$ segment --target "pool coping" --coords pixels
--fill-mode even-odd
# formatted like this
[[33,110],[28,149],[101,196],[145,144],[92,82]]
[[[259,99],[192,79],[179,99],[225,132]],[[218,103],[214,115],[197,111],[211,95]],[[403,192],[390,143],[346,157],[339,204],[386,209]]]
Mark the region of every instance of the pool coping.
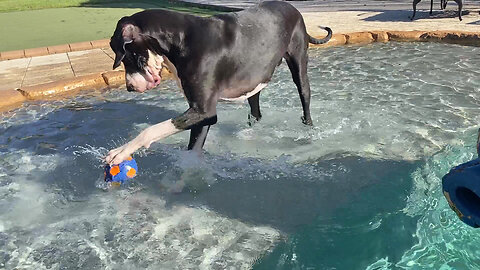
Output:
[[[53,97],[59,97],[70,96],[77,93],[81,90],[88,89],[95,89],[116,88],[125,83],[125,73],[122,69],[118,71],[106,71],[98,73],[31,86],[12,89],[2,91],[2,97],[0,100],[0,112],[4,112],[19,107],[25,102],[32,100],[37,100],[50,99]],[[387,42],[391,41],[408,42],[437,42],[473,46],[480,46],[480,32],[454,31],[366,31],[332,35],[330,41],[325,44],[317,45],[312,44],[310,48],[323,48],[335,46],[352,45],[364,45],[376,42]],[[75,43],[45,47],[24,50],[4,52],[0,52],[0,60],[7,60],[46,55],[108,47],[109,41],[108,39],[85,42]],[[173,78],[168,70],[163,72],[162,77],[167,80]]]
[[58,45],[27,49],[10,51],[4,51],[0,52],[0,61],[40,56],[51,55],[55,54],[87,50],[103,48],[109,47],[110,39],[100,39],[102,40],[97,40],[65,44]]

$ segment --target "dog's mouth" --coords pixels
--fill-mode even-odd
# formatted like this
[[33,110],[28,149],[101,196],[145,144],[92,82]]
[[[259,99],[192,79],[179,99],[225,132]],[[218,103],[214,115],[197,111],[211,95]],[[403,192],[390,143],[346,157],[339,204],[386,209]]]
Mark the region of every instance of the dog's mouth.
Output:
[[149,56],[148,60],[146,64],[141,71],[133,72],[126,72],[126,83],[128,91],[144,92],[153,88],[154,88],[160,84],[162,80],[162,72],[164,68],[168,68],[163,55],[155,54],[149,51]]
[[145,75],[144,77],[147,82],[146,90],[149,90],[157,86],[161,83],[162,79],[162,74],[161,76],[164,67],[162,65],[158,66],[159,65],[155,65],[153,66],[147,66],[145,69]]
[[[149,55],[149,59],[145,68],[144,69],[144,77],[147,82],[146,89],[144,90],[149,90],[157,86],[161,83],[162,79],[162,72],[165,67],[165,65],[164,56],[152,53],[151,51],[148,51]],[[143,89],[138,89],[141,90]],[[139,91],[142,92],[144,91]]]

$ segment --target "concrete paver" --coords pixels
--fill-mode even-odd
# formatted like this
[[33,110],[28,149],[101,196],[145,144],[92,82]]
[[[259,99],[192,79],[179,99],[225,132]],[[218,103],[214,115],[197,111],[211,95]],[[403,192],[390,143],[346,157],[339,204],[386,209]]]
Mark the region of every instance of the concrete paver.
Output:
[[4,90],[8,90],[15,89],[20,87],[26,72],[28,65],[32,59],[29,58],[22,58],[18,59],[4,61],[0,61],[0,91]]
[[26,69],[28,65],[28,63],[32,60],[28,58],[19,58],[21,59],[16,59],[4,61],[0,61],[0,74],[3,73],[7,72],[10,69],[18,68],[22,68]]
[[20,86],[16,86],[18,87],[29,86],[51,82],[62,79],[74,78],[74,74],[71,67],[68,57],[66,53],[59,54],[49,55],[44,56],[32,57],[27,69],[23,82]]
[[69,60],[66,53],[60,53],[62,54],[47,55],[35,57],[33,57],[29,67],[34,67],[46,65],[56,64],[69,63]]
[[93,50],[86,51],[72,52],[68,53],[71,65],[76,76],[80,76],[103,72],[112,69],[112,60],[103,50],[99,49],[91,49]]
[[[112,59],[110,60],[114,60],[115,59],[115,55],[113,51],[109,48],[107,49],[102,49],[104,52],[105,53]],[[112,65],[113,67],[113,63],[112,61]]]
[[75,77],[73,72],[69,63],[52,64],[44,65],[39,66],[29,67],[25,76],[25,79],[20,87],[37,85],[52,82],[59,80],[73,78]]

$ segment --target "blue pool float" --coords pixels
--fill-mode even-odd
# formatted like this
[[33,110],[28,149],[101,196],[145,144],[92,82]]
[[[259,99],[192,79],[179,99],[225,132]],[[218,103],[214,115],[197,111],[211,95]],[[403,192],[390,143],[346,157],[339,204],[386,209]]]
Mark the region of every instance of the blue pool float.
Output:
[[[463,222],[470,226],[476,228],[480,226],[480,158],[478,158],[471,161],[464,163],[453,168],[442,179],[443,193],[449,204],[452,209]],[[479,135],[477,138],[477,153],[480,157],[480,129],[479,130]]]

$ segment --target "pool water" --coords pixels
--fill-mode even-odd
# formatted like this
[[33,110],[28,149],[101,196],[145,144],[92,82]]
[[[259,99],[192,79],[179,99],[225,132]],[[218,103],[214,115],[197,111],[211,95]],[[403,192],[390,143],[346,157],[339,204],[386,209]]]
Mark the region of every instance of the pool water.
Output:
[[148,126],[175,116],[187,109],[187,104],[173,82],[166,82],[143,95],[116,89],[100,92],[88,91],[77,97],[59,101],[31,102],[0,117],[0,268],[13,269],[380,269],[476,269],[480,267],[479,232],[461,223],[449,208],[441,192],[441,177],[452,167],[475,157],[476,132],[480,118],[480,48],[430,43],[390,43],[355,47],[342,47],[310,50],[309,74],[311,83],[313,128],[302,125],[300,101],[286,65],[278,67],[273,79],[261,94],[262,120],[251,127],[247,124],[248,104],[222,103],[218,105],[218,123],[210,129],[203,157],[187,151],[188,131],[172,136],[135,155],[140,173],[128,186],[109,190],[103,183],[102,158],[109,149],[126,142]]

